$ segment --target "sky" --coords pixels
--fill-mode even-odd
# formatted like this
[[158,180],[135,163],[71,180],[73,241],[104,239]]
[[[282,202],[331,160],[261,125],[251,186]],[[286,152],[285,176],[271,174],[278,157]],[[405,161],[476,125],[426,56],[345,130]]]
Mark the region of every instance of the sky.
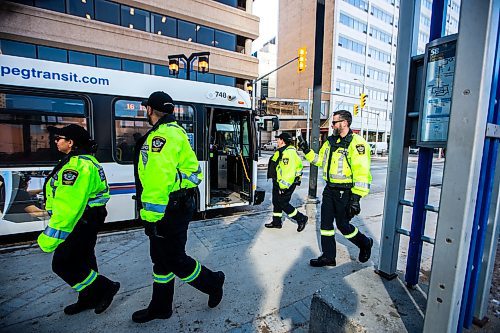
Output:
[[254,0],[253,5],[252,13],[255,15],[260,17],[259,38],[254,41],[252,47],[252,53],[259,50],[263,45],[265,43],[277,35],[278,23],[278,16],[279,0]]

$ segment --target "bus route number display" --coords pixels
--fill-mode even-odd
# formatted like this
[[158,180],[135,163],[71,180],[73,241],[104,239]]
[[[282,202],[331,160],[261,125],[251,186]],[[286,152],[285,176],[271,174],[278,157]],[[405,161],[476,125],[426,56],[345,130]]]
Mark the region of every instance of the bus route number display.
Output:
[[432,42],[427,45],[427,49],[424,68],[425,68],[424,94],[423,103],[419,120],[418,146],[433,148],[446,147],[452,99],[455,70],[456,40],[456,35],[439,39]]

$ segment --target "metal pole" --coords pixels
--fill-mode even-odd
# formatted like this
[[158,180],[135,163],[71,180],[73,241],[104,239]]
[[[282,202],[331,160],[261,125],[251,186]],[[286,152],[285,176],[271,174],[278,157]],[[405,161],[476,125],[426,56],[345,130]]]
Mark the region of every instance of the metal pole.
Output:
[[[315,43],[314,69],[313,88],[312,129],[311,149],[318,154],[319,148],[320,122],[321,108],[322,73],[323,59],[324,22],[325,10],[325,0],[317,0],[316,9]],[[317,182],[318,168],[311,163],[310,169],[309,184],[309,198],[316,198],[317,190]]]
[[312,104],[311,98],[312,90],[311,88],[308,88],[308,107],[307,111],[306,132],[306,141],[310,142],[309,132],[310,124],[310,116]]
[[261,152],[262,148],[261,149],[262,145],[262,127],[259,126],[259,143],[258,156],[260,157],[262,156]]

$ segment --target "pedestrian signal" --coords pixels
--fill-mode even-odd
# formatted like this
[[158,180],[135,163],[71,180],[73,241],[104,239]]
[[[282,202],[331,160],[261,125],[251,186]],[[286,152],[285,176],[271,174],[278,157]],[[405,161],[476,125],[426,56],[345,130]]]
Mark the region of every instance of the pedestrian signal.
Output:
[[362,93],[360,97],[360,104],[361,108],[364,108],[366,106],[367,94],[363,93]]
[[298,49],[298,71],[299,73],[305,71],[307,58],[306,59],[307,52],[305,47]]
[[356,104],[355,103],[353,110],[354,115],[357,116],[359,111],[359,106]]

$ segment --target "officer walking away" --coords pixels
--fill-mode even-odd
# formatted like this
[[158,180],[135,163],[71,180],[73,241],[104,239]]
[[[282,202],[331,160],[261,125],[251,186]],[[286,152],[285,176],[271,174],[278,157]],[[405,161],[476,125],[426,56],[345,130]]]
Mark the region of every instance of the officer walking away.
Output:
[[185,253],[188,227],[195,210],[195,189],[203,179],[197,158],[191,147],[185,130],[175,120],[173,99],[163,91],[153,92],[143,104],[147,109],[148,123],[153,126],[137,143],[134,159],[134,166],[138,208],[141,221],[150,240],[150,254],[153,265],[153,287],[152,298],[147,308],[135,312],[132,316],[133,322],[142,323],[157,319],[167,319],[171,317],[174,292],[174,276],[178,277],[209,296],[208,307],[215,308],[222,300],[225,276],[223,272],[213,272]]
[[268,166],[268,173],[267,178],[272,179],[273,185],[272,192],[273,214],[272,222],[264,225],[268,228],[282,228],[282,217],[284,212],[291,218],[295,220],[298,224],[297,231],[300,232],[304,230],[308,217],[300,212],[290,204],[291,197],[297,185],[300,185],[303,167],[301,159],[298,155],[296,150],[292,144],[292,137],[287,133],[281,133],[277,138],[278,149],[270,159]]
[[323,168],[323,178],[326,182],[321,205],[321,245],[323,253],[319,258],[310,260],[310,265],[314,267],[335,266],[336,250],[334,219],[338,228],[344,236],[357,246],[360,250],[358,260],[365,263],[370,258],[373,240],[367,237],[351,224],[350,220],[361,212],[360,199],[368,194],[372,178],[370,171],[370,147],[362,137],[353,133],[350,128],[352,117],[350,112],[343,110],[334,112],[332,124],[333,134],[326,140],[317,155],[309,147],[305,140],[299,145],[305,154],[306,159],[315,165]]
[[90,154],[95,153],[97,146],[83,127],[73,124],[60,128],[52,127],[48,130],[54,133],[57,149],[65,155],[46,178],[44,186],[45,207],[50,217],[48,225],[38,239],[39,246],[45,252],[54,252],[52,264],[53,271],[75,290],[79,293],[77,302],[64,308],[64,312],[68,315],[73,315],[87,309],[94,309],[96,314],[100,314],[109,307],[120,286],[119,282],[114,282],[99,273],[94,249],[96,244],[97,234],[107,215],[106,204],[109,199],[109,189],[103,169],[97,160]]

